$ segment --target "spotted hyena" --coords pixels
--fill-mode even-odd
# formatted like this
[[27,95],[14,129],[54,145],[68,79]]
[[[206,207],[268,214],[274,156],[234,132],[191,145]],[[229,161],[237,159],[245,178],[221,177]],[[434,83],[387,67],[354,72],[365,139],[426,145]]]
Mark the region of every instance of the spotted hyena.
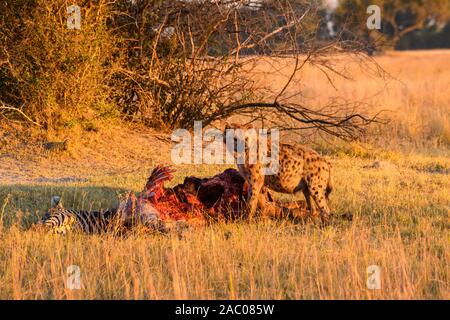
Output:
[[[249,219],[253,217],[258,207],[258,198],[264,186],[276,192],[293,194],[302,191],[306,199],[308,208],[314,216],[320,215],[323,222],[327,222],[330,212],[327,202],[328,197],[332,189],[332,167],[330,163],[315,151],[305,146],[298,144],[279,143],[278,148],[278,169],[275,173],[270,175],[264,174],[264,166],[261,162],[259,152],[260,148],[256,148],[258,151],[257,161],[250,161],[249,150],[252,150],[252,145],[258,142],[258,136],[245,134],[254,127],[250,126],[242,126],[234,124],[226,124],[224,131],[224,142],[226,143],[226,133],[228,129],[242,130],[243,135],[233,134],[234,144],[227,143],[228,150],[237,158],[238,152],[237,146],[241,143],[244,145],[243,160],[237,164],[239,171],[249,184],[249,191],[247,197],[249,209]],[[270,143],[265,142],[268,147],[267,149],[270,156]]]

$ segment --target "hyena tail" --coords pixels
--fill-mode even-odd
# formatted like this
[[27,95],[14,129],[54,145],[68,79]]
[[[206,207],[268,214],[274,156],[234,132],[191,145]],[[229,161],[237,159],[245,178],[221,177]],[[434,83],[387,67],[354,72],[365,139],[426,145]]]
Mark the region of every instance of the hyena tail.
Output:
[[331,163],[329,166],[329,177],[325,192],[325,196],[328,201],[329,196],[333,189],[333,185],[332,170]]

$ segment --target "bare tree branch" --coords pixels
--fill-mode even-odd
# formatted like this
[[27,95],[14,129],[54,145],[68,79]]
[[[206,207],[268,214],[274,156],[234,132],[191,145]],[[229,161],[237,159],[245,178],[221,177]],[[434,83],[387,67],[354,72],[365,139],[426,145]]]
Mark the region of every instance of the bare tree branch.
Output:
[[15,107],[9,106],[2,102],[0,102],[2,104],[0,107],[0,109],[4,110],[8,110],[13,111],[18,113],[22,116],[28,121],[35,125],[39,126],[40,127],[41,125],[33,120],[20,109]]

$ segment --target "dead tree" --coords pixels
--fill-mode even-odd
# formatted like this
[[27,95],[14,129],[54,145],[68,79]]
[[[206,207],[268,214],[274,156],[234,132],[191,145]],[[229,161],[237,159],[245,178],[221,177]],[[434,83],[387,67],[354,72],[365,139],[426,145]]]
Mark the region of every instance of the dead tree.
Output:
[[[362,53],[364,49],[359,43],[341,42],[339,37],[325,41],[317,37],[323,17],[319,2],[302,0],[289,1],[277,0],[258,1],[230,0],[164,1],[161,6],[154,5],[154,1],[141,0],[130,6],[125,6],[127,24],[116,24],[132,41],[131,52],[139,58],[138,67],[132,63],[128,63],[125,73],[132,83],[133,91],[139,98],[140,105],[129,111],[169,129],[178,127],[191,128],[195,120],[203,120],[205,125],[236,115],[264,121],[266,126],[276,126],[285,130],[317,129],[322,132],[348,140],[356,139],[369,124],[377,120],[376,115],[361,114],[360,104],[345,101],[333,102],[324,106],[308,106],[298,102],[302,92],[288,94],[297,85],[295,77],[307,64],[316,67],[325,75],[333,86],[330,74],[346,77],[333,63],[333,55],[345,53],[351,55],[361,63],[375,63]],[[253,70],[262,58],[293,59],[292,72],[279,91],[274,93],[259,85],[253,76]]]
[[[361,112],[360,105],[341,100],[322,105],[310,105],[302,97],[298,76],[306,66],[312,66],[322,72],[333,86],[333,76],[350,77],[333,62],[336,54],[344,54],[365,65],[374,65],[373,61],[363,54],[364,48],[357,43],[335,37],[322,37],[324,15],[320,0],[147,0],[85,1],[79,2],[86,26],[74,34],[65,27],[64,0],[55,1],[41,8],[32,2],[13,10],[5,3],[2,8],[9,11],[7,25],[11,33],[19,27],[18,37],[4,36],[8,40],[0,44],[0,80],[6,79],[9,86],[0,91],[0,112],[4,115],[19,117],[33,124],[40,123],[49,129],[54,123],[54,115],[66,111],[83,119],[88,108],[93,118],[106,114],[102,107],[110,102],[114,111],[119,110],[126,120],[143,122],[147,125],[167,129],[192,127],[195,120],[203,120],[205,125],[234,116],[249,117],[249,121],[260,120],[265,125],[290,130],[312,129],[346,139],[355,139],[377,117]],[[276,60],[289,60],[290,74],[277,91],[259,82],[255,73],[264,58],[270,63]],[[15,19],[20,8],[22,14],[29,14],[30,24],[18,24]],[[282,72],[273,67],[268,76],[273,77]],[[41,37],[48,42],[46,46],[34,45],[41,42]],[[30,35],[40,35],[31,42],[26,39]],[[75,45],[80,53],[70,49]],[[39,32],[32,31],[39,26]],[[40,10],[27,10],[35,7]],[[51,22],[53,27],[45,26]]]

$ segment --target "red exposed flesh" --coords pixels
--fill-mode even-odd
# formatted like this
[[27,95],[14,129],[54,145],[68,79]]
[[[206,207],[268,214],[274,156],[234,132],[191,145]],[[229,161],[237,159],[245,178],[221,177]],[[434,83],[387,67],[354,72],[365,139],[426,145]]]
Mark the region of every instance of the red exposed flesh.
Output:
[[143,191],[136,198],[130,197],[124,211],[130,211],[131,208],[141,208],[143,203],[149,203],[156,209],[159,214],[159,219],[163,221],[185,220],[189,221],[194,219],[202,223],[211,218],[219,220],[223,219],[227,220],[239,217],[244,202],[246,191],[245,181],[235,169],[227,169],[222,173],[210,178],[201,179],[194,177],[189,177],[185,178],[184,183],[171,188],[164,188],[164,182],[169,181],[173,178],[172,174],[174,171],[168,166],[159,166],[155,167],[147,181]]

